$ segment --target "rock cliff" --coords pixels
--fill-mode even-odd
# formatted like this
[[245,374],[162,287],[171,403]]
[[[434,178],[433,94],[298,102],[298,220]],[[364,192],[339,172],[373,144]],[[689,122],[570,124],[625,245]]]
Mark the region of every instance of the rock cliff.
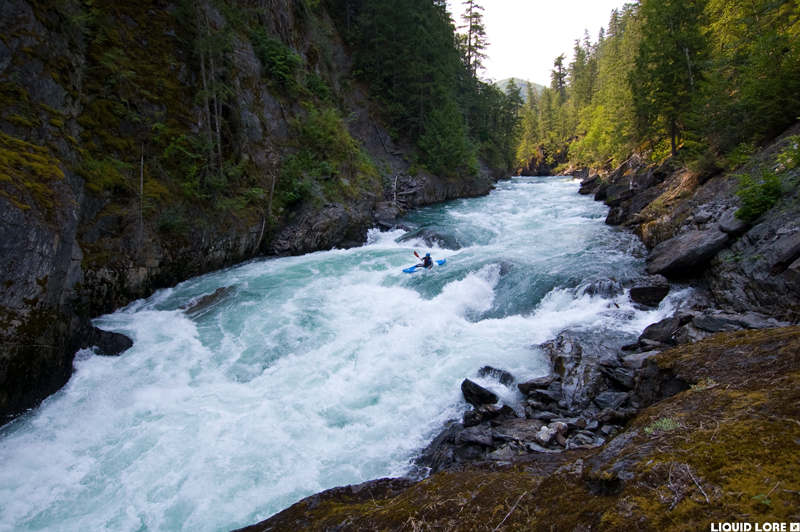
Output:
[[216,3],[212,2],[163,1],[83,3],[70,1],[9,0],[0,3],[0,273],[4,284],[0,306],[0,424],[31,407],[68,382],[76,349],[99,344],[100,352],[112,354],[124,348],[125,341],[94,331],[89,320],[181,280],[265,254],[294,254],[359,244],[376,221],[391,225],[404,210],[435,201],[489,193],[489,176],[445,180],[415,168],[412,177],[405,141],[390,136],[383,125],[381,107],[371,102],[368,88],[353,82],[351,57],[324,5],[300,0]]

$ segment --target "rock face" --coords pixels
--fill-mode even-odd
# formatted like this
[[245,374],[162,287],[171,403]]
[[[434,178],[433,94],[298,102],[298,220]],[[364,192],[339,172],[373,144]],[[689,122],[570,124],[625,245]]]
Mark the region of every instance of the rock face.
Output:
[[650,275],[659,274],[669,277],[683,277],[701,274],[700,269],[723,248],[729,239],[729,235],[720,231],[716,226],[706,231],[690,231],[659,244],[651,250],[647,258],[646,270]]
[[[68,382],[76,349],[94,341],[108,346],[107,337],[90,329],[90,319],[191,277],[267,254],[288,255],[361,244],[374,223],[391,223],[408,208],[437,201],[487,194],[492,187],[488,170],[464,179],[441,179],[422,171],[411,177],[402,139],[395,141],[374,117],[382,115],[363,89],[341,81],[350,78],[352,62],[325,5],[312,11],[293,0],[271,1],[268,16],[258,15],[258,27],[302,58],[303,68],[319,77],[350,119],[341,123],[342,131],[375,161],[381,160],[381,175],[342,167],[319,178],[305,200],[293,202],[280,173],[284,161],[297,154],[297,130],[314,115],[271,79],[254,46],[250,30],[238,31],[213,4],[202,4],[214,39],[226,30],[226,51],[220,51],[215,66],[195,53],[196,37],[183,9],[199,9],[200,4],[102,2],[91,9],[107,33],[92,35],[81,2],[38,3],[28,0],[11,0],[0,3],[0,74],[4,88],[0,93],[0,173],[12,179],[0,179],[0,274],[4,283],[0,306],[0,424],[38,403]],[[230,92],[211,110],[200,103],[208,75],[212,85],[226,84]],[[215,138],[216,152],[212,158],[202,143]],[[322,187],[339,191],[326,196]]]

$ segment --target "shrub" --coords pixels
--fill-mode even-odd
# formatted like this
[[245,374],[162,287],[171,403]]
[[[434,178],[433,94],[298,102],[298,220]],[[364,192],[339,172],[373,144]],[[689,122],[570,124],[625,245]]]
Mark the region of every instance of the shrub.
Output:
[[777,157],[778,162],[784,169],[789,170],[800,166],[800,135],[796,136],[788,137],[789,146],[782,151]]
[[762,178],[758,181],[754,181],[750,176],[744,175],[739,177],[739,190],[736,194],[742,199],[742,207],[736,211],[735,217],[746,222],[750,222],[756,219],[765,213],[780,199],[781,193],[781,182],[776,174],[768,171],[763,171]]
[[291,92],[296,91],[297,87],[294,77],[301,62],[300,56],[294,52],[283,42],[268,36],[264,29],[260,28],[251,33],[251,41],[256,55],[274,81]]

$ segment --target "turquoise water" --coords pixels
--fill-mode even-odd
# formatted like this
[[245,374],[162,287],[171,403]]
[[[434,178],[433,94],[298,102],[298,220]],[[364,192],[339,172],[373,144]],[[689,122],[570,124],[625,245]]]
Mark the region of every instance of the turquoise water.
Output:
[[[487,197],[457,201],[417,210],[403,221],[414,228],[426,227],[452,236],[462,246],[460,250],[428,249],[421,241],[397,242],[404,232],[370,233],[367,246],[314,253],[307,256],[255,261],[187,281],[97,320],[97,326],[129,335],[135,346],[119,358],[100,357],[87,350],[75,357],[75,373],[67,386],[29,414],[2,429],[0,436],[0,531],[117,530],[121,531],[228,530],[257,522],[320,490],[381,477],[404,475],[414,455],[451,420],[466,411],[459,383],[466,377],[493,388],[507,403],[515,405],[522,399],[517,390],[474,377],[484,364],[509,371],[521,381],[545,374],[547,365],[536,346],[568,328],[591,332],[612,331],[633,336],[671,311],[671,299],[652,312],[633,309],[625,294],[612,300],[581,295],[580,285],[591,276],[631,277],[641,273],[643,251],[635,237],[603,224],[607,207],[577,194],[577,183],[568,178],[517,178],[503,182]],[[400,271],[418,262],[413,251],[447,259],[445,266],[410,275]],[[211,305],[196,304],[220,288],[226,288]]]

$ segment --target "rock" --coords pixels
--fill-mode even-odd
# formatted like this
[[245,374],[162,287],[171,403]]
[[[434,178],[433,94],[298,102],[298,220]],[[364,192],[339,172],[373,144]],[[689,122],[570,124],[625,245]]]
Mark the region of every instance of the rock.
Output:
[[472,410],[464,413],[463,421],[463,425],[465,428],[479,425],[484,422],[493,420],[499,417],[517,417],[516,413],[513,408],[507,405],[500,407],[493,405],[484,405]]
[[525,446],[529,451],[539,453],[555,453],[562,452],[559,450],[549,449],[542,446],[534,442],[530,442],[525,444]]
[[640,349],[644,351],[652,351],[657,349],[661,349],[668,346],[660,342],[646,338],[642,338],[639,342]]
[[117,356],[125,352],[133,346],[133,341],[125,335],[118,333],[106,331],[94,328],[94,332],[88,344],[95,347],[95,351],[98,355],[109,356]]
[[771,318],[759,313],[752,312],[750,313],[742,314],[737,317],[744,328],[758,330],[779,327],[789,326],[790,322],[781,322],[773,318]]
[[549,410],[549,407],[544,403],[537,401],[529,399],[528,401],[527,399],[527,404],[530,408],[543,411]]
[[[600,370],[600,357],[606,357],[607,353],[598,347],[599,357],[583,356],[583,348],[570,333],[563,333],[555,340],[545,343],[540,346],[548,353],[553,363],[555,373],[559,375],[561,380],[550,385],[548,394],[539,390],[535,392],[540,396],[548,396],[555,401],[564,401],[559,405],[568,410],[580,410],[590,405],[594,396],[607,387],[606,381]],[[556,383],[560,385],[558,397],[552,389]],[[617,358],[615,352],[612,358]]]
[[649,306],[657,306],[668,294],[670,290],[669,282],[663,275],[650,275],[652,276],[642,277],[634,280],[634,283],[630,290],[630,296],[631,300],[637,303]]
[[608,278],[600,278],[598,279],[590,280],[588,284],[578,287],[577,291],[577,295],[601,296],[606,299],[611,299],[623,293],[623,288],[619,281]]
[[523,383],[518,384],[518,387],[521,392],[526,395],[531,395],[536,389],[545,389],[559,378],[561,378],[557,375],[549,375],[549,376],[533,379]]
[[556,402],[562,401],[563,395],[562,384],[558,381],[554,381],[545,389],[537,389],[533,391],[532,396],[534,397],[538,397],[546,401],[548,400]]
[[749,224],[735,217],[735,210],[729,210],[720,218],[719,223],[720,230],[726,233],[737,237],[742,235],[747,231]]
[[470,443],[492,447],[494,442],[493,435],[493,431],[491,427],[484,425],[463,429],[458,435],[455,440],[456,445],[460,445]]
[[563,434],[559,433],[555,435],[555,439],[559,446],[563,447],[561,448],[566,448],[567,444],[567,440]]
[[494,379],[498,381],[502,384],[506,386],[510,386],[516,379],[509,373],[505,371],[496,369],[489,366],[485,366],[478,371],[478,377],[485,378],[489,377]]
[[514,459],[518,453],[509,445],[504,445],[495,451],[487,455],[487,460],[500,461],[510,461]]
[[699,225],[705,224],[709,222],[712,218],[712,214],[704,210],[702,210],[694,215],[694,222]]
[[443,249],[458,250],[462,247],[455,236],[438,232],[438,231],[428,228],[422,228],[403,235],[396,242],[405,242],[411,240],[415,240],[419,239],[423,241],[427,247],[432,247],[436,246]]
[[492,392],[480,386],[469,379],[465,379],[462,383],[461,388],[463,394],[466,401],[474,406],[479,407],[483,405],[496,404],[499,400],[498,396]]
[[529,419],[534,419],[544,421],[550,421],[557,418],[558,414],[548,411],[537,410],[529,407],[526,410],[526,417]]
[[569,425],[565,422],[559,421],[553,421],[549,426],[554,429],[555,429],[558,434],[566,434],[569,429]]
[[617,392],[607,391],[599,394],[594,398],[594,402],[603,410],[608,409],[615,410],[618,408],[628,399],[629,395],[627,392]]
[[673,336],[673,341],[679,345],[696,342],[711,335],[711,333],[704,330],[700,329],[690,323],[679,328]]
[[692,319],[692,325],[703,330],[714,333],[717,332],[739,330],[743,328],[741,322],[735,317],[731,317],[723,315],[703,315]]
[[492,429],[491,430],[492,437],[504,441],[517,441],[524,442],[535,441],[536,436],[545,425],[542,421],[529,419],[520,419],[507,420],[501,425]]
[[381,202],[376,204],[373,216],[376,223],[382,227],[387,228],[391,228],[396,220],[404,211],[393,202],[387,201],[385,202]]
[[680,318],[676,317],[670,317],[648,326],[639,337],[640,342],[645,339],[655,341],[661,343],[667,343],[671,341],[673,334],[677,331],[680,326]]
[[600,370],[614,382],[618,385],[624,388],[631,389],[635,387],[635,375],[633,370],[628,368],[605,368],[605,367]]
[[660,243],[651,250],[646,259],[646,271],[650,274],[659,274],[669,277],[677,277],[695,275],[699,273],[699,269],[722,249],[729,240],[729,235],[720,231],[717,226],[713,225],[706,231],[690,231]]
[[783,272],[800,257],[800,232],[797,232],[781,241],[779,245],[779,254],[777,259],[770,268],[769,275],[774,276],[778,275]]
[[651,351],[650,352],[646,352],[634,354],[623,357],[623,363],[624,367],[631,369],[641,369],[645,361],[650,357],[656,354]]
[[600,186],[601,180],[599,175],[595,174],[595,175],[581,181],[580,185],[579,194],[584,195],[594,194]]
[[558,431],[554,428],[547,426],[543,426],[538,432],[534,434],[534,441],[539,444],[545,446],[549,444],[554,438]]

